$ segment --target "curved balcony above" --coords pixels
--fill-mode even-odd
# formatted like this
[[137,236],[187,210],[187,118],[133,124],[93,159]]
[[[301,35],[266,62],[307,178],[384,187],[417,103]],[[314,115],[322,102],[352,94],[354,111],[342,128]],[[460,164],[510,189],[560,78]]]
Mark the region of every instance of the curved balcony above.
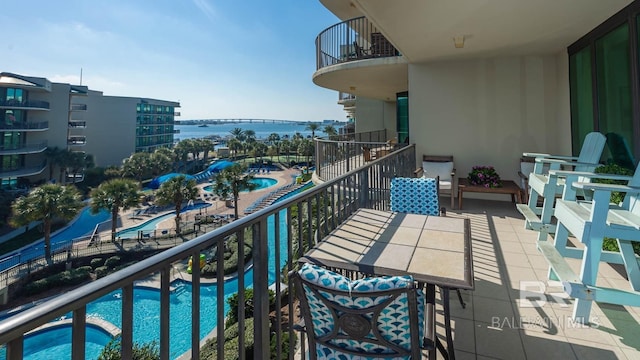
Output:
[[50,108],[49,102],[38,100],[32,100],[22,101],[13,99],[7,100],[0,99],[0,109],[12,109],[35,110],[44,110],[48,111]]
[[49,129],[48,120],[43,122],[16,122],[9,124],[4,123],[0,123],[0,131],[45,131]]
[[44,142],[36,143],[19,144],[3,145],[0,146],[0,155],[9,155],[26,154],[39,153],[45,151],[47,148],[47,143],[45,140]]
[[316,53],[317,69],[313,76],[314,83],[319,86],[359,96],[391,101],[395,99],[396,93],[406,91],[408,86],[407,63],[400,53],[366,17],[358,17],[334,25],[326,29],[316,37]]

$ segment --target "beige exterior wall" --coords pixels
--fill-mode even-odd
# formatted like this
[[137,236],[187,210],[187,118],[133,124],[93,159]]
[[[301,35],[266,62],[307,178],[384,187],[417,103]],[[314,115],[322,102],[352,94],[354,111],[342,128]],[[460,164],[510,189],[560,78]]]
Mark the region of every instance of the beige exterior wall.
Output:
[[87,137],[86,152],[94,156],[96,166],[104,167],[111,165],[121,166],[123,159],[129,157],[135,150],[136,124],[136,105],[140,98],[134,98],[103,96],[101,92],[95,91],[90,91],[87,100],[87,126],[84,132]]
[[388,136],[392,138],[395,136],[396,122],[396,109],[395,102],[390,102],[367,98],[361,97],[356,97],[356,113],[355,132],[364,132],[375,131],[384,129],[388,129]]
[[465,177],[474,165],[493,165],[502,178],[516,180],[520,157],[523,152],[544,152],[569,155],[571,151],[570,136],[568,62],[566,53],[545,55],[496,58],[451,62],[409,65],[409,116],[411,143],[416,143],[419,166],[422,154],[445,154],[454,155],[458,176]]

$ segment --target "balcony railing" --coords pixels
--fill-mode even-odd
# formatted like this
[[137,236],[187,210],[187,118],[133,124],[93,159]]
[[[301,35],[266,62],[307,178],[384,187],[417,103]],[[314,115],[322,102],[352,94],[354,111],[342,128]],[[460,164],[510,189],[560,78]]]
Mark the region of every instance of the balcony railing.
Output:
[[[263,359],[274,358],[281,359],[288,358],[283,354],[286,335],[304,344],[304,334],[293,334],[294,316],[285,316],[281,309],[288,309],[288,314],[295,314],[293,294],[287,291],[287,270],[295,268],[297,259],[313,244],[333,230],[358,208],[389,209],[389,187],[392,176],[411,176],[416,160],[415,145],[410,145],[389,155],[301,193],[146,259],[117,272],[28,309],[0,322],[0,344],[6,344],[7,359],[22,359],[25,333],[72,311],[72,359],[85,359],[85,351],[87,304],[117,289],[122,289],[122,323],[121,328],[122,358],[131,358],[133,344],[134,282],[160,273],[159,336],[158,340],[161,359],[177,358],[169,352],[169,332],[171,279],[174,263],[192,257],[197,260],[201,252],[214,248],[221,249],[233,243],[226,240],[235,235],[238,239],[235,250],[242,252],[246,242],[252,246],[250,271],[239,271],[233,281],[225,280],[223,270],[225,251],[217,251],[215,256],[217,260],[216,308],[200,309],[200,293],[201,275],[199,266],[193,266],[192,280],[191,313],[185,320],[191,326],[191,358],[200,359],[201,319],[206,316],[216,316],[218,325],[225,322],[225,296],[240,289],[253,287],[253,357]],[[236,352],[240,359],[246,359],[245,346],[249,340],[245,335],[245,321],[239,321]],[[244,292],[238,292],[238,319],[244,319],[248,309],[245,305]],[[217,341],[217,359],[225,358],[224,341]],[[224,340],[224,326],[217,326],[214,336]],[[244,269],[246,264],[243,256],[238,256],[238,269]],[[275,291],[275,304],[270,304],[269,290]],[[275,345],[275,353],[271,355],[271,339]]]
[[71,104],[71,106],[70,110],[73,111],[86,111],[87,109],[87,105],[85,104]]
[[17,131],[40,130],[44,130],[48,129],[48,121],[41,122],[17,122],[8,124],[6,123],[0,123],[0,129],[4,130]]
[[80,129],[86,128],[86,121],[75,120],[71,120],[68,124],[69,128],[73,128],[75,129],[82,128]]
[[47,166],[47,162],[43,160],[43,162],[37,165],[33,166],[26,166],[18,169],[7,171],[0,171],[0,178],[11,178],[28,176],[35,175],[42,173]]
[[327,66],[350,61],[382,57],[400,56],[396,49],[368,19],[364,17],[359,17],[336,24],[326,29],[319,34],[316,39],[316,48],[317,70]]
[[86,137],[84,136],[73,136],[68,138],[67,143],[68,145],[77,146],[81,146],[86,144]]
[[46,150],[47,146],[47,141],[36,143],[18,144],[14,144],[0,145],[0,154],[3,155],[28,154],[29,153],[38,153]]
[[9,100],[0,100],[0,108],[13,108],[17,109],[21,108],[30,109],[38,109],[49,110],[50,107],[49,102],[37,100],[20,101],[20,100],[11,99]]
[[316,138],[316,174],[321,180],[326,181],[333,179],[340,176],[345,173],[362,166],[369,160],[364,154],[363,150],[367,148],[372,151],[392,148],[388,145],[387,130],[378,130],[376,131],[357,133],[349,133],[327,138]]

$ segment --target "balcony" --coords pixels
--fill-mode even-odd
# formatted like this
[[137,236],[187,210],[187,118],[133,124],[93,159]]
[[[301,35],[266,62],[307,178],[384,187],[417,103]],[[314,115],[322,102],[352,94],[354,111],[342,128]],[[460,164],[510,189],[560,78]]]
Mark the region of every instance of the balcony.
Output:
[[67,140],[67,144],[73,146],[82,146],[86,145],[86,137],[84,136],[70,136]]
[[45,169],[47,165],[46,161],[43,161],[41,164],[33,166],[27,166],[11,171],[0,171],[0,178],[16,178],[29,176],[36,175],[42,173]]
[[21,101],[13,99],[8,100],[0,100],[0,109],[11,109],[34,110],[44,110],[48,111],[50,108],[49,102],[37,100],[33,100]]
[[316,37],[316,71],[313,76],[314,83],[319,86],[350,94],[388,101],[395,99],[395,94],[407,90],[407,63],[396,48],[389,42],[378,28],[365,17],[358,17],[334,25],[326,29]]
[[70,122],[69,120],[68,127],[71,129],[82,129],[86,128],[86,121],[78,120],[71,120]]
[[379,158],[390,153],[395,148],[389,144],[386,130],[379,130],[368,132],[343,134],[326,138],[316,138],[316,167],[315,176],[321,181],[329,181],[364,165],[375,158]]
[[[154,275],[159,279],[159,308],[153,313],[160,319],[159,346],[162,359],[176,358],[170,354],[169,316],[172,292],[171,277],[176,274],[172,264],[192,256],[197,259],[201,251],[212,247],[223,248],[228,237],[239,233],[238,248],[244,248],[243,238],[252,244],[251,272],[240,272],[232,285],[219,273],[216,284],[217,307],[202,309],[199,302],[201,278],[199,267],[193,267],[191,300],[190,327],[192,350],[186,357],[200,358],[199,344],[202,337],[200,326],[203,317],[216,317],[218,325],[224,322],[224,287],[253,288],[254,296],[251,308],[245,306],[244,292],[239,293],[239,316],[253,310],[253,333],[247,337],[241,326],[234,352],[240,359],[248,358],[244,345],[253,344],[254,359],[286,358],[283,352],[286,334],[293,335],[292,326],[296,321],[293,297],[287,286],[287,277],[282,265],[295,264],[307,245],[321,239],[359,208],[389,209],[389,179],[394,176],[410,176],[416,159],[415,146],[409,145],[393,153],[352,170],[337,178],[185,242],[172,243],[169,249],[108,276],[44,302],[0,322],[0,344],[6,344],[7,359],[22,359],[25,333],[72,311],[72,343],[73,358],[85,359],[87,304],[115,290],[122,289],[122,358],[130,358],[133,343],[134,283]],[[564,307],[573,300],[558,297],[555,288],[539,289],[542,293],[527,293],[528,296],[542,296],[546,303],[532,309],[519,305],[521,282],[540,284],[539,278],[546,277],[547,266],[535,248],[536,233],[523,229],[523,221],[510,202],[465,199],[465,210],[448,210],[447,216],[470,219],[475,277],[475,291],[462,291],[467,308],[462,308],[457,301],[451,301],[454,338],[457,358],[553,358],[559,354],[565,359],[639,357],[640,351],[635,342],[640,313],[639,308],[598,305],[599,326],[583,327],[566,322],[569,311]],[[75,244],[70,243],[67,248],[55,249],[57,261],[65,262],[69,248],[73,257],[79,250],[98,255],[102,248],[81,246],[82,240]],[[305,337],[296,333],[297,342],[295,358],[305,358]],[[28,268],[12,267],[0,279],[11,279]],[[620,273],[611,267],[607,281],[624,281]],[[220,340],[217,357],[223,360],[226,349]],[[212,335],[224,339],[223,326],[218,326]],[[269,287],[275,292],[275,305],[269,305]],[[437,304],[438,324],[442,325],[442,308]],[[218,265],[223,263],[224,251],[217,251]],[[270,354],[270,339],[275,343],[275,355]],[[444,336],[442,328],[438,326],[438,337]],[[244,269],[244,260],[240,256],[239,267]],[[271,267],[273,258],[281,263]],[[286,226],[274,227],[284,221]]]
[[85,104],[71,104],[70,109],[72,111],[86,111],[87,109],[87,105]]
[[6,123],[0,123],[0,130],[7,131],[44,131],[49,129],[48,121],[41,122],[16,122],[8,124]]
[[0,145],[0,155],[8,155],[29,154],[44,152],[47,148],[47,143],[48,142],[44,141],[39,143],[15,144]]

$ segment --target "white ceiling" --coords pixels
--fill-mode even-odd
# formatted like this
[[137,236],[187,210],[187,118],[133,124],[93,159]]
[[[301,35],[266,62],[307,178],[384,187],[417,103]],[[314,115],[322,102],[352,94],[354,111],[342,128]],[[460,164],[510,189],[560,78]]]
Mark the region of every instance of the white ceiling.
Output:
[[[376,26],[411,63],[460,58],[549,53],[561,51],[630,3],[633,0],[319,0],[323,5],[343,20],[364,15]],[[464,49],[455,49],[453,41],[454,36],[465,36]]]

